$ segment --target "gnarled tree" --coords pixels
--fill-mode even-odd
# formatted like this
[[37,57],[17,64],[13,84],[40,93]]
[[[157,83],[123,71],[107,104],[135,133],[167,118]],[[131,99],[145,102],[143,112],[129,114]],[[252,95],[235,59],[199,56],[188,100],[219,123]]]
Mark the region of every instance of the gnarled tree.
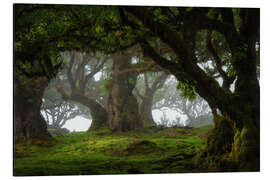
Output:
[[153,99],[155,94],[158,89],[162,88],[166,80],[169,75],[165,72],[161,72],[152,82],[149,82],[149,75],[146,73],[143,74],[144,88],[143,86],[144,91],[145,92],[143,92],[137,88],[134,89],[135,91],[136,96],[140,99],[141,103],[140,104],[140,112],[145,122],[149,125],[155,125],[155,123],[153,119],[152,112]]
[[[223,152],[228,161],[236,163],[241,170],[248,170],[259,171],[260,150],[259,141],[259,84],[257,74],[257,68],[258,60],[257,47],[259,35],[259,9],[243,8],[236,12],[229,8],[194,8],[190,9],[182,8],[155,8],[160,11],[155,14],[147,8],[143,7],[124,7],[122,11],[132,19],[132,23],[142,28],[146,28],[154,36],[159,38],[165,43],[170,46],[178,58],[175,62],[168,60],[156,52],[147,39],[142,40],[141,46],[143,47],[146,56],[150,56],[158,65],[169,70],[181,82],[185,82],[186,86],[196,90],[200,96],[204,98],[208,103],[213,111],[218,108],[224,116],[231,131],[227,136],[232,136],[225,146],[230,145],[226,152]],[[203,30],[216,31],[222,36],[229,48],[231,58],[229,62],[233,69],[236,77],[235,88],[234,92],[228,91],[228,85],[221,87],[217,81],[206,73],[197,63],[198,59],[196,53],[196,34]],[[223,81],[231,83],[230,78],[223,78]],[[217,66],[219,66],[218,58],[214,57]],[[222,126],[215,126],[218,130],[222,131]],[[219,151],[208,152],[214,154]],[[142,25],[135,22],[141,21]],[[237,15],[238,21],[234,20]],[[215,139],[215,136],[210,137]]]
[[[91,95],[95,96],[95,94],[101,92],[93,92],[99,87],[92,87],[90,82],[95,82],[94,75],[102,69],[107,58],[108,57],[101,57],[101,60],[97,59],[100,57],[89,54],[83,54],[76,52],[71,52],[69,55],[70,60],[63,76],[60,74],[58,77],[58,82],[60,83],[57,87],[58,92],[62,95],[63,99],[68,100],[74,101],[82,104],[89,108],[90,114],[91,112],[92,121],[90,129],[98,129],[103,127],[107,127],[107,123],[108,117],[106,109],[97,101],[96,97],[91,97]],[[64,77],[67,77],[67,80],[70,87],[70,92],[67,92],[67,88],[64,89],[62,85],[61,86],[61,81],[64,81]],[[89,83],[92,88],[89,89]]]

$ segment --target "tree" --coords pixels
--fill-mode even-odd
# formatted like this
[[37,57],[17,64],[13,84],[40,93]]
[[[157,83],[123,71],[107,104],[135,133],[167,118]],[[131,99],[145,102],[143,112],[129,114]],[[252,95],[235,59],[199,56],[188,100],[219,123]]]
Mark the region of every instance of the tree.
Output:
[[[43,103],[41,109],[41,111],[45,120],[47,124],[47,127],[53,129],[59,129],[63,127],[66,123],[66,122],[75,118],[75,117],[83,115],[86,116],[84,113],[86,113],[85,111],[81,111],[78,107],[73,104],[63,101],[59,103],[57,100],[51,98],[47,98],[44,100],[43,98]],[[88,114],[88,120],[89,118],[90,120],[89,116]],[[48,101],[50,102],[45,102]]]
[[[155,125],[155,123],[152,116],[152,105],[154,96],[157,90],[161,88],[165,82],[168,76],[169,75],[165,72],[161,72],[159,76],[154,76],[157,78],[153,79],[151,77],[152,82],[150,83],[149,79],[148,75],[149,76],[147,72],[146,71],[143,75],[143,78],[141,78],[141,82],[142,80],[144,85],[143,87],[137,87],[134,89],[135,91],[136,96],[140,99],[141,103],[140,104],[140,112],[142,116],[143,119],[151,125]],[[144,92],[141,91],[143,90]]]
[[[156,72],[161,70],[160,67],[155,64],[152,59],[147,58],[143,57],[140,49],[137,45],[124,51],[120,51],[114,56],[113,61],[111,80],[109,82],[107,86],[109,93],[108,105],[109,121],[109,126],[111,130],[116,131],[122,131],[131,130],[144,127],[152,123],[150,119],[145,118],[145,112],[139,111],[139,105],[136,98],[133,93],[133,91],[135,88],[139,74],[149,71]],[[131,62],[135,60],[139,62]],[[158,86],[157,84],[153,86]]]
[[[95,83],[94,76],[97,73],[104,67],[104,64],[108,57],[104,56],[99,56],[88,54],[82,54],[77,52],[73,52],[67,55],[70,59],[64,75],[60,74],[59,73],[58,80],[59,83],[57,87],[58,92],[62,95],[63,99],[68,100],[74,101],[82,104],[89,108],[90,114],[91,112],[92,121],[90,129],[98,129],[102,127],[107,127],[107,123],[108,117],[106,109],[98,102],[96,97],[100,95],[101,92],[95,90],[99,89],[98,85],[94,86],[93,87],[93,83]],[[65,81],[64,77],[66,77],[70,88],[70,92],[67,92],[68,88],[63,89],[63,81]]]
[[[181,126],[185,125],[193,127],[196,126],[205,125],[213,123],[213,118],[211,110],[207,102],[197,95],[197,93],[195,97],[191,96],[192,97],[186,97],[184,93],[177,89],[177,86],[178,82],[172,75],[171,77],[167,79],[167,80],[163,86],[163,88],[157,92],[155,98],[153,108],[153,110],[157,110],[164,111],[169,109],[178,112],[180,116],[176,117],[176,121],[172,123],[179,126]],[[183,119],[184,115],[187,119],[185,120]]]
[[[139,73],[147,70],[153,66],[153,64],[151,64],[145,68],[139,68],[143,63],[131,64],[132,53],[125,51],[108,57],[104,55],[96,53],[92,54],[82,54],[75,52],[65,56],[68,58],[68,65],[64,72],[59,74],[57,78],[59,83],[57,87],[58,91],[65,100],[71,100],[87,106],[91,112],[92,122],[90,129],[98,129],[104,127],[108,127],[112,130],[122,131],[129,130],[142,126],[141,117],[138,110],[138,105],[132,94],[132,92],[136,84],[136,80]],[[103,69],[106,59],[112,59],[113,63],[111,72],[112,74],[112,78],[107,80],[105,84],[100,83],[103,79],[96,81],[94,76]],[[69,87],[63,85],[66,80]],[[103,94],[104,89],[108,94]],[[126,112],[123,112],[124,107]],[[116,92],[120,92],[120,95]],[[117,101],[117,107],[115,104]]]
[[109,127],[114,131],[121,131],[132,130],[139,127],[143,126],[141,118],[139,114],[138,104],[136,99],[132,92],[135,87],[137,78],[137,74],[133,73],[134,72],[129,72],[122,74],[120,72],[129,68],[131,68],[131,55],[127,53],[118,53],[115,57],[113,61],[112,72],[112,78],[109,83],[107,87],[109,91],[108,107],[109,119]]
[[[15,5],[14,8],[15,36],[14,49],[14,107],[14,118],[15,136],[21,139],[48,139],[50,136],[46,129],[46,123],[40,114],[40,110],[43,93],[49,81],[55,74],[62,64],[57,55],[56,49],[56,44],[50,42],[53,37],[50,32],[55,32],[55,23],[60,22],[56,20],[66,21],[62,19],[53,20],[56,14],[43,14],[47,12],[50,13],[51,11],[44,11],[44,5],[31,5],[27,6],[21,5]],[[59,30],[67,27],[65,26],[61,26]],[[50,21],[52,22],[51,24],[47,23]],[[39,12],[34,10],[39,9]],[[53,33],[54,36],[57,33]]]
[[122,41],[125,34],[117,35],[117,25],[118,19],[115,13],[117,9],[113,7],[111,8],[103,6],[78,6],[56,5],[30,4],[14,4],[14,22],[15,28],[14,37],[14,130],[15,136],[19,139],[49,139],[51,138],[46,129],[46,123],[40,114],[40,110],[43,92],[51,79],[53,79],[60,70],[63,64],[63,60],[59,57],[61,52],[76,50],[84,52],[101,50],[106,53],[111,53],[134,44],[134,42],[130,42],[126,43]]
[[[165,8],[127,7],[123,7],[124,14],[130,18],[126,18],[126,24],[130,24],[146,30],[153,37],[158,37],[172,49],[178,58],[177,61],[171,61],[158,54],[151,45],[150,38],[146,38],[142,39],[141,45],[144,50],[144,55],[150,57],[159,65],[164,68],[169,70],[179,81],[183,83],[184,87],[195,91],[206,100],[216,116],[215,109],[220,109],[225,121],[229,121],[227,125],[231,127],[231,139],[226,143],[231,144],[231,149],[223,153],[229,156],[229,161],[235,162],[243,170],[251,170],[258,171],[259,167],[259,123],[259,84],[257,74],[258,55],[257,51],[257,47],[259,35],[259,10],[243,8],[236,12],[229,8]],[[212,77],[207,74],[198,64],[196,40],[196,35],[202,30],[214,31],[218,32],[222,37],[229,48],[230,56],[229,64],[230,64],[236,77],[235,88],[234,92],[228,91],[227,86],[220,87],[218,82]],[[219,59],[223,61],[220,57],[218,58],[212,53],[217,66],[219,66]],[[216,125],[216,129],[222,130],[222,127]],[[204,49],[213,51],[209,47]],[[226,77],[222,80],[226,82]],[[223,74],[228,76],[227,72]],[[211,152],[214,154],[219,152]],[[215,136],[210,137],[215,139]],[[139,20],[141,24],[137,23]]]

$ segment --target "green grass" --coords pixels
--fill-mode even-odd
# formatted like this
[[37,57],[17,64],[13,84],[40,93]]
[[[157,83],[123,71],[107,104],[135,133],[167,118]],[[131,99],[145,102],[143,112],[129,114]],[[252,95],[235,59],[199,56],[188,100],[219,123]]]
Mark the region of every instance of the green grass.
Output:
[[197,151],[203,147],[205,134],[212,126],[191,129],[175,128],[166,128],[162,130],[156,129],[149,129],[113,134],[106,129],[90,132],[72,133],[61,136],[55,136],[56,142],[22,143],[15,143],[14,176],[43,175],[78,175],[101,174],[125,174],[148,173],[175,173],[194,172],[194,168],[191,163],[191,159]]

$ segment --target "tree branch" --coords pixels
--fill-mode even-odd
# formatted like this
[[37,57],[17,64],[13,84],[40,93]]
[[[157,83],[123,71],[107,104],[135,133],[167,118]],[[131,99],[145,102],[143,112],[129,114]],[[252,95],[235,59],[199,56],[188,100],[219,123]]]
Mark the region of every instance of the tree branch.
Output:
[[76,87],[76,85],[72,75],[72,68],[74,64],[75,58],[75,52],[73,52],[72,51],[70,60],[67,70],[67,75],[70,86],[72,91],[74,91]]
[[139,89],[138,91],[137,87],[135,87],[134,90],[137,96],[142,100],[145,98],[141,93],[140,95]]
[[[155,16],[145,8],[141,7],[125,7],[125,10],[139,19],[148,28],[155,34],[164,42],[171,46],[179,58],[178,63],[173,65],[168,65],[168,61],[164,61],[160,56],[156,59],[154,51],[151,51],[150,56],[151,54],[153,59],[158,65],[161,61],[163,64],[161,66],[171,71],[177,78],[179,80],[187,81],[194,86],[197,92],[213,106],[215,105],[220,107],[220,109],[225,109],[229,108],[230,104],[230,93],[221,88],[218,83],[215,79],[209,76],[196,64],[193,62],[197,62],[196,56],[190,52],[183,38],[183,34],[177,32],[167,25],[163,23],[154,20]],[[219,28],[219,30],[226,34],[231,33],[227,31],[232,29],[231,25],[223,24],[216,21],[208,18],[204,17],[211,24],[205,23],[200,25],[204,25],[208,30],[212,24],[213,28]],[[231,41],[233,36],[230,34]],[[233,40],[235,43],[238,40]],[[171,64],[173,63],[169,61]]]
[[211,38],[211,34],[212,34],[210,30],[209,32],[208,30],[206,39],[207,47],[208,51],[211,53],[215,63],[217,70],[221,76],[223,80],[223,84],[222,86],[228,90],[229,90],[230,86],[232,82],[229,77],[228,77],[226,73],[222,68],[222,61],[220,57],[218,55],[215,49],[212,44]]
[[165,72],[164,72],[157,78],[156,78],[151,87],[152,91],[156,91],[156,90],[161,88],[165,82],[167,78],[169,75]]
[[132,68],[126,69],[118,73],[118,75],[122,75],[128,73],[137,73],[137,74],[145,72],[151,70],[156,64],[156,63],[152,61],[152,62],[149,63],[146,67],[140,68]]

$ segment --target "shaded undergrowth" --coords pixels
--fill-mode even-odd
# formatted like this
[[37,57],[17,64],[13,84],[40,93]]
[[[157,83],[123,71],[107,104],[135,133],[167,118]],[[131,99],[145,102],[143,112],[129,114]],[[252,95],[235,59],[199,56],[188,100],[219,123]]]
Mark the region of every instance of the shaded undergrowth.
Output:
[[49,142],[29,142],[19,143],[15,142],[14,151],[14,175],[18,176],[37,175],[79,175],[102,174],[126,174],[149,173],[175,173],[198,172],[192,163],[192,159],[203,146],[207,132],[213,127],[207,126],[205,127],[189,129],[179,128],[147,128],[139,131],[135,131],[120,133],[111,133],[108,129],[86,132],[71,133],[60,136],[54,136],[55,140],[53,143]]

